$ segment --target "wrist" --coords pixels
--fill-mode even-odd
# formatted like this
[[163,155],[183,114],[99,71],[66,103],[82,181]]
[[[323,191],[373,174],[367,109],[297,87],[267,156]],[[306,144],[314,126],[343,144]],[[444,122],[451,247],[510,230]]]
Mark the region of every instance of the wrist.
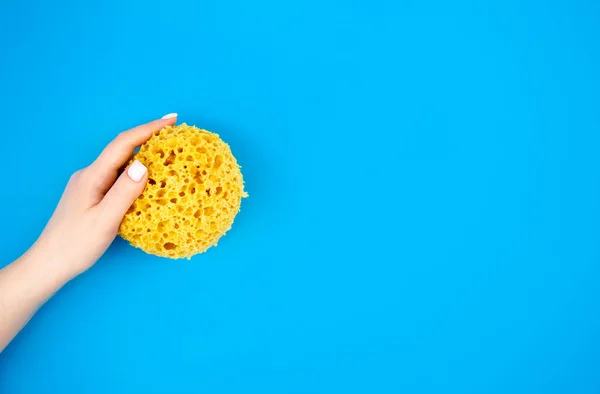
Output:
[[39,240],[16,262],[22,266],[34,286],[38,286],[48,297],[56,292],[77,274],[68,271],[69,264],[67,264],[61,259],[60,254],[50,248]]

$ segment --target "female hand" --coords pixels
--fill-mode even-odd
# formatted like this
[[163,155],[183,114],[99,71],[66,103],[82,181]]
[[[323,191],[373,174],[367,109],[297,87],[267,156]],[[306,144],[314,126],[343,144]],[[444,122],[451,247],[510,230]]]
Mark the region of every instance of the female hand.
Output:
[[169,114],[160,119],[119,134],[90,166],[73,173],[53,215],[37,241],[21,258],[0,270],[0,352],[4,348],[41,305],[69,280],[90,268],[104,253],[116,236],[123,217],[136,198],[143,192],[148,178],[146,166],[136,160],[118,177],[119,171],[131,158],[135,148],[150,138],[153,132],[175,123],[177,114]]
[[150,138],[153,132],[175,123],[177,114],[169,114],[162,119],[137,127],[119,134],[103,151],[91,165],[73,174],[53,215],[39,239],[33,247],[33,251],[43,254],[50,264],[70,278],[82,273],[93,265],[102,255],[116,237],[122,219],[128,209],[145,188],[147,177],[147,168],[141,163],[135,160],[117,179],[118,171],[130,160],[135,148]]

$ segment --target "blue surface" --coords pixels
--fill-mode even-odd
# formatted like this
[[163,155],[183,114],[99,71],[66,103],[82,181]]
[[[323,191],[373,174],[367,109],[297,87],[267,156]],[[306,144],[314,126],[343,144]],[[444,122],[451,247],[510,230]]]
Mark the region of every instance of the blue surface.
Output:
[[111,1],[97,2],[0,1],[0,107],[2,125],[1,266],[20,255],[35,239],[51,213],[71,172],[88,164],[119,131],[175,111],[186,122],[218,132],[229,143],[242,166],[249,194],[232,230],[217,247],[188,261],[169,261],[149,256],[118,239],[98,264],[55,295],[0,357],[0,393],[600,393],[600,12],[598,1],[332,1]]

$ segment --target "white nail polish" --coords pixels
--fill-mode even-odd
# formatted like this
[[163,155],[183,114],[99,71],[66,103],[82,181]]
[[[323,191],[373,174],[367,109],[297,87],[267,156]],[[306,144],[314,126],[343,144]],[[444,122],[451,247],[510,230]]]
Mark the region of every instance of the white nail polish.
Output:
[[166,115],[161,118],[162,119],[168,119],[175,118],[179,115],[176,113],[170,113]]
[[142,163],[137,160],[135,160],[129,167],[127,171],[129,178],[133,181],[137,183],[141,181],[147,171],[147,169]]

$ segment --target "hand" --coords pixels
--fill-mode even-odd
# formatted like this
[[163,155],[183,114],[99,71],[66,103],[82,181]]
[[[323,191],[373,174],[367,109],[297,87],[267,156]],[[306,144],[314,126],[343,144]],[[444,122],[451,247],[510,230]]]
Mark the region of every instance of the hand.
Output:
[[53,215],[36,243],[20,258],[0,270],[0,353],[43,303],[71,279],[91,267],[107,249],[116,236],[123,217],[136,198],[143,192],[148,178],[147,169],[142,163],[135,161],[118,177],[119,170],[130,160],[135,148],[150,138],[152,133],[176,122],[176,114],[169,114],[162,119],[143,125],[122,133],[104,149],[100,156],[88,167],[73,174]]
[[149,139],[153,132],[176,122],[176,114],[169,114],[161,119],[126,131],[117,136],[91,165],[73,174],[55,211],[42,234],[29,252],[41,256],[62,279],[68,280],[90,268],[103,254],[115,238],[124,215],[135,200],[144,190],[148,178],[146,166],[136,160],[118,176],[119,170],[130,160],[135,148]]

